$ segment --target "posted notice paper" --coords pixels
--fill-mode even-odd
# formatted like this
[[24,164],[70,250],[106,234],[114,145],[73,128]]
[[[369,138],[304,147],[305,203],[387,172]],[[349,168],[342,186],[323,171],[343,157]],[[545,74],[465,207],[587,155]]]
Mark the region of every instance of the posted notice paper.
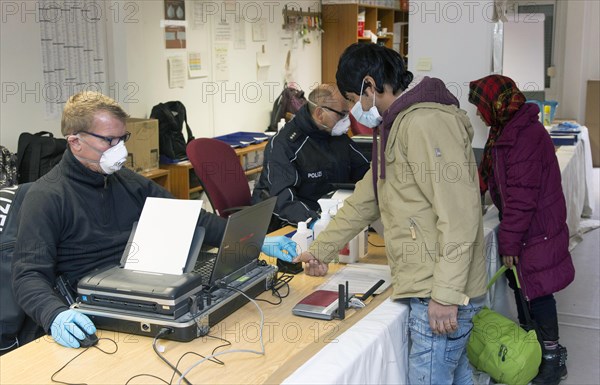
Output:
[[125,269],[149,272],[181,275],[185,266],[202,206],[202,200],[186,200],[159,198],[147,198],[141,214],[133,240],[135,247],[131,247],[125,266]]

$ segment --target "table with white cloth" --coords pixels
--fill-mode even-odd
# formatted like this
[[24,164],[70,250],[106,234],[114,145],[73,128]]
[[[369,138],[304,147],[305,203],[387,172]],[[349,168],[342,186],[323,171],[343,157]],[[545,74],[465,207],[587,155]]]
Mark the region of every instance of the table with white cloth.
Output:
[[344,333],[337,337],[335,342],[327,345],[285,380],[282,384],[406,384],[408,377],[408,321],[409,305],[403,301],[394,301],[388,298],[374,310]]
[[567,224],[569,228],[569,235],[572,237],[580,234],[581,218],[590,218],[594,209],[592,205],[594,201],[592,197],[598,194],[593,185],[593,181],[592,172],[593,168],[589,134],[586,126],[580,126],[581,131],[577,143],[573,146],[562,146],[557,149],[556,154],[561,172],[562,183],[562,187],[567,206]]

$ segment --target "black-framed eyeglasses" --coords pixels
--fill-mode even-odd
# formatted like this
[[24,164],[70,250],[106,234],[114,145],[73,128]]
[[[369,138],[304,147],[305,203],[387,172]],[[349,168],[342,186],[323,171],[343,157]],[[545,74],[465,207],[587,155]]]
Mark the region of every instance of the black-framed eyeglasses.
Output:
[[342,117],[343,117],[347,116],[349,112],[344,112],[346,113],[341,112],[329,107],[323,105],[319,107],[326,109],[335,113]]
[[131,132],[126,131],[125,135],[119,137],[115,137],[103,136],[89,132],[85,131],[81,131],[76,134],[83,133],[84,133],[106,141],[111,147],[117,145],[120,141],[127,142],[131,136]]

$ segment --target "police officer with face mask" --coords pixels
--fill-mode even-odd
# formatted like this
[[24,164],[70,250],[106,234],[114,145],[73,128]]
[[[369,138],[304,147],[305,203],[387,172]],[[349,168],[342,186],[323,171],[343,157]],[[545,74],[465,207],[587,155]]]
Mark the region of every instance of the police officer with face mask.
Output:
[[318,199],[333,190],[333,183],[354,183],[361,179],[370,166],[368,159],[362,154],[356,145],[346,134],[350,126],[349,112],[347,103],[335,85],[322,84],[309,94],[308,103],[299,110],[293,119],[284,126],[269,142],[265,150],[263,170],[254,190],[252,199],[254,204],[273,196],[278,196],[271,228],[287,224],[295,225],[310,218],[318,219]]

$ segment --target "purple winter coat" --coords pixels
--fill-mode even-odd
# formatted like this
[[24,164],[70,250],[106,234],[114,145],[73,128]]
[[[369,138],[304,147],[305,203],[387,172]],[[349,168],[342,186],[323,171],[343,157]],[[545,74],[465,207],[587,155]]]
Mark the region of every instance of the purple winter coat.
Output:
[[488,186],[492,197],[501,200],[493,202],[501,211],[501,221],[498,234],[499,255],[518,256],[517,270],[523,292],[527,300],[533,299],[554,293],[566,287],[573,281],[575,272],[571,257],[568,250],[569,232],[566,223],[566,204],[562,189],[560,171],[552,140],[538,119],[539,108],[535,104],[525,103],[504,128],[492,151],[493,176],[488,179]]

